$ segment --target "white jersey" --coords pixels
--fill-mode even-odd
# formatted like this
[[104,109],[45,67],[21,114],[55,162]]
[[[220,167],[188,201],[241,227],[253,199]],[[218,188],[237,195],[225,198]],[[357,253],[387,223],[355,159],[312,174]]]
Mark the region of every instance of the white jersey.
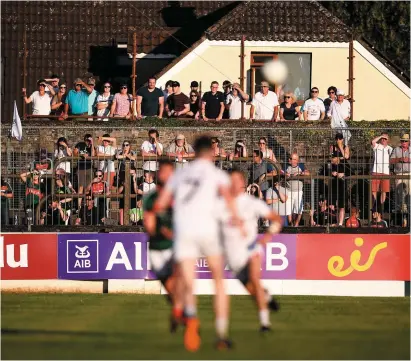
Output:
[[225,242],[238,246],[247,245],[255,241],[258,234],[258,222],[259,218],[265,218],[270,214],[271,210],[269,206],[264,201],[257,198],[246,193],[245,193],[235,197],[235,204],[238,216],[243,223],[246,234],[245,239],[241,234],[240,227],[231,225],[228,210],[225,211],[223,217],[223,225]]

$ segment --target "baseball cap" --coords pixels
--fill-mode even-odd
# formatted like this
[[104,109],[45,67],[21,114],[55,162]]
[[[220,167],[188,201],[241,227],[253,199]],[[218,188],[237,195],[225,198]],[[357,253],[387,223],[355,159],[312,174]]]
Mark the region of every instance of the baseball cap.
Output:
[[341,89],[337,89],[337,93],[335,94],[339,95],[343,95],[344,97],[345,94],[343,90]]
[[87,83],[89,84],[87,85],[95,85],[96,82],[94,78],[89,78]]
[[184,140],[185,138],[186,137],[182,134],[178,134],[176,137],[176,140]]
[[199,85],[200,84],[196,81],[192,81],[190,85],[190,87],[198,87]]
[[175,87],[180,87],[180,83],[177,81],[173,81],[172,86]]
[[405,133],[401,136],[400,140],[402,140],[409,141],[410,139],[410,135],[406,133]]

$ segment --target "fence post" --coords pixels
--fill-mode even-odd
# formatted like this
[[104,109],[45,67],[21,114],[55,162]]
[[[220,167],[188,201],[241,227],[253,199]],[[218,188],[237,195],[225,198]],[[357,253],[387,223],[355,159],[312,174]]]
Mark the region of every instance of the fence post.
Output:
[[130,219],[129,215],[130,205],[130,197],[131,193],[130,188],[130,161],[125,161],[125,173],[124,186],[123,197],[124,201],[123,218],[123,224],[125,225],[129,225],[129,221]]

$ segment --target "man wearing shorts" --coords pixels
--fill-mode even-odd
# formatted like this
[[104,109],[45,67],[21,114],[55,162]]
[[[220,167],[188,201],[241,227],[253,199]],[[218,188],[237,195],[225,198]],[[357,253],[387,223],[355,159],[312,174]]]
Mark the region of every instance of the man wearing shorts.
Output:
[[[388,145],[389,137],[387,133],[382,133],[381,135],[373,139],[371,143],[374,155],[374,161],[372,171],[372,175],[390,175],[390,158],[393,148]],[[382,191],[381,192],[380,200],[382,209],[383,209],[386,198],[386,194],[390,191],[390,179],[372,179],[372,189],[373,203],[377,201],[377,195],[378,191]]]
[[[223,240],[225,253],[228,264],[231,269],[253,297],[259,311],[260,329],[263,332],[270,330],[270,325],[269,308],[273,310],[277,310],[278,306],[274,299],[264,289],[260,281],[261,259],[261,251],[265,244],[271,240],[272,236],[280,232],[282,222],[281,217],[274,213],[264,201],[245,193],[245,179],[243,173],[234,170],[231,174],[231,190],[240,219],[244,224],[246,236],[242,236],[237,226],[232,226],[229,219],[224,219],[223,224]],[[264,218],[272,222],[267,232],[261,238],[257,240],[259,218]],[[228,213],[223,211],[224,214]]]
[[152,269],[167,291],[173,306],[170,325],[170,331],[175,332],[178,324],[182,318],[183,306],[181,300],[180,292],[176,292],[178,284],[176,278],[173,256],[172,227],[172,209],[170,208],[160,214],[156,215],[153,211],[154,204],[158,197],[163,192],[164,186],[173,173],[174,165],[171,161],[160,161],[159,169],[157,175],[157,188],[143,197],[144,221],[144,225],[145,229],[149,235],[149,240],[150,260]]
[[163,212],[174,199],[173,211],[174,243],[175,259],[179,266],[179,270],[184,287],[184,299],[186,323],[184,342],[186,349],[193,352],[199,349],[201,341],[199,334],[199,322],[197,316],[196,300],[193,288],[194,284],[196,259],[200,257],[206,257],[215,283],[215,312],[216,316],[215,325],[217,336],[217,341],[216,345],[218,349],[230,348],[231,344],[227,337],[228,327],[229,303],[224,287],[224,271],[223,253],[219,235],[219,214],[214,210],[221,195],[226,203],[234,224],[238,222],[233,198],[230,192],[230,181],[228,175],[214,166],[211,138],[206,136],[201,136],[196,141],[194,147],[197,159],[175,173],[166,184],[164,191],[159,197],[154,207],[156,213]]

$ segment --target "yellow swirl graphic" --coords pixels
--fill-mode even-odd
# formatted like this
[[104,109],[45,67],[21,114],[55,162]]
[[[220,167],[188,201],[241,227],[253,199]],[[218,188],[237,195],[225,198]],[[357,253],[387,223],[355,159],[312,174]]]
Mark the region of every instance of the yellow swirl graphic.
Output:
[[[344,259],[340,256],[336,255],[331,257],[328,262],[328,269],[330,273],[336,277],[342,278],[347,276],[355,270],[363,272],[369,269],[372,265],[378,252],[379,251],[387,247],[387,242],[383,242],[376,245],[371,251],[367,261],[362,265],[359,264],[361,257],[361,253],[359,250],[355,250],[351,253],[350,258],[350,266],[345,270],[343,270],[344,264]],[[361,247],[364,242],[362,238],[356,238],[354,242],[356,246]]]

